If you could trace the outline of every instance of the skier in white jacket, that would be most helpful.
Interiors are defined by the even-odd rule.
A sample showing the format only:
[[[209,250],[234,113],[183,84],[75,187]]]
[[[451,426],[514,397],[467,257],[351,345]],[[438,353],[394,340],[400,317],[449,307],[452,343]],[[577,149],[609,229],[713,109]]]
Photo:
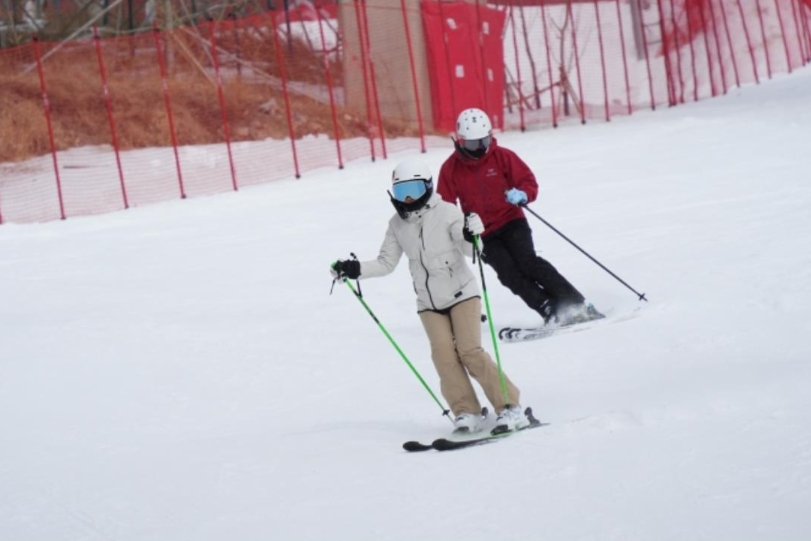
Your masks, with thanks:
[[[392,176],[391,201],[397,212],[390,220],[378,257],[369,261],[339,260],[331,265],[331,274],[352,279],[364,279],[389,275],[395,268],[404,253],[407,257],[417,299],[417,310],[431,345],[432,359],[440,379],[441,391],[454,415],[456,431],[473,432],[481,428],[481,406],[470,380],[471,376],[479,383],[497,415],[496,426],[510,431],[530,424],[520,406],[520,392],[504,373],[506,400],[498,367],[481,345],[481,298],[476,278],[465,260],[465,255],[472,255],[472,247],[464,235],[479,235],[485,228],[476,213],[465,217],[457,207],[442,200],[433,190],[433,181],[430,169],[420,161],[406,160],[397,165]]]

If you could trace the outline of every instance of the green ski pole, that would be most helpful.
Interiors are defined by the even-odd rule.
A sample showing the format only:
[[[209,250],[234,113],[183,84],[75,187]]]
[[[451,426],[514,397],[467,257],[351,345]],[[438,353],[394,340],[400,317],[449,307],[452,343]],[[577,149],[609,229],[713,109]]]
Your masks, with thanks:
[[[508,394],[506,381],[502,367],[498,345],[498,341],[496,335],[491,312],[487,290],[483,265],[479,243],[480,237],[477,235],[473,237],[473,245],[478,261],[482,284],[483,294],[485,302],[486,313],[492,340],[497,363],[500,381],[505,404],[508,403]]]
[[[346,277],[339,277],[346,284],[374,321],[410,369],[433,399],[443,411],[443,415],[453,422],[450,416],[450,410],[444,406],[413,364],[411,362],[387,330],[378,319],[361,295]]]

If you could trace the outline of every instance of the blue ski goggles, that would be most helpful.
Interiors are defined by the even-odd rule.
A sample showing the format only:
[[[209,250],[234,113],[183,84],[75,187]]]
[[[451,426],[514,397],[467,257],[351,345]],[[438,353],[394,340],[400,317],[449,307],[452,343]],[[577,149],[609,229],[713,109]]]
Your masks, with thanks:
[[[392,197],[398,201],[405,202],[408,197],[411,197],[415,201],[424,195],[427,190],[425,181],[420,179],[421,180],[412,180],[400,182],[393,185],[392,190]]]
[[[489,135],[483,138],[468,140],[463,139],[459,139],[458,143],[464,149],[472,152],[479,150],[486,150],[489,148],[491,141],[491,137]]]

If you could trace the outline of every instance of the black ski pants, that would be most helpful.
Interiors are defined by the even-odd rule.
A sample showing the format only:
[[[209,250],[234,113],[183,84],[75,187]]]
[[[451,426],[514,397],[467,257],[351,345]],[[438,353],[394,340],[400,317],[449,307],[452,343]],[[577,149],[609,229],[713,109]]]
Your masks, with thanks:
[[[494,269],[501,283],[520,298],[531,308],[539,312],[542,304],[549,298],[557,308],[584,303],[584,296],[547,261],[536,254],[531,230],[526,218],[510,222],[500,229],[484,237],[483,260]]]

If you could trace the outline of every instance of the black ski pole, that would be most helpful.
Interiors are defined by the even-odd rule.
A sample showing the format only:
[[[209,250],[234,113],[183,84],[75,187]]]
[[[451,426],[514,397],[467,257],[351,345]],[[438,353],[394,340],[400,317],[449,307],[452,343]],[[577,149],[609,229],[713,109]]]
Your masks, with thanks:
[[[624,281],[618,276],[593,257],[551,224],[531,209],[524,202],[521,206],[577,249],[605,271],[626,287],[637,295],[639,301],[648,301],[644,293],[640,293]]]

